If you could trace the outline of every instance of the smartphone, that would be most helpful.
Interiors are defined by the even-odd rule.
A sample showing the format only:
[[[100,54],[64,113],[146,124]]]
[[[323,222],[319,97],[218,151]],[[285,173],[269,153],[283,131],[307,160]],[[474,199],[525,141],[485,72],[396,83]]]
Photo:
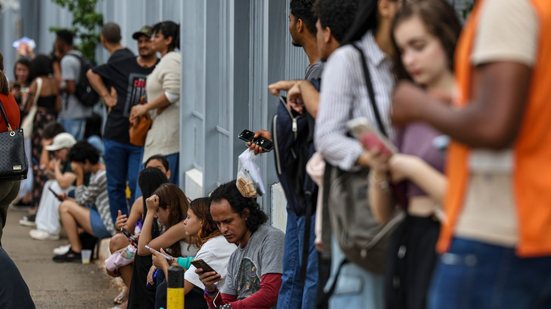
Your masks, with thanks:
[[[61,195],[56,192],[50,187],[48,187],[48,190],[56,197],[58,201],[63,201],[62,197],[61,196]]]
[[[164,257],[166,260],[170,262],[171,261],[175,258],[171,256],[163,253],[157,250],[152,248],[147,245],[145,245],[145,248],[149,250],[149,251],[153,253],[157,253]]]
[[[262,137],[260,137],[254,138],[255,133],[249,130],[245,129],[238,136],[238,138],[246,142],[252,142],[261,147],[266,152],[270,152],[273,148],[273,143],[269,140]]]
[[[194,260],[190,263],[193,265],[197,268],[201,268],[204,272],[216,272],[211,266],[207,264],[204,260],[200,259],[195,259],[197,260]]]
[[[136,247],[138,246],[137,237],[132,234],[127,230],[125,228],[121,228],[121,231],[126,237],[130,243],[131,244]]]
[[[359,117],[351,120],[347,122],[347,126],[353,136],[361,142],[365,148],[370,149],[378,148],[382,153],[387,155],[391,155],[397,152],[396,148],[388,139],[384,137],[375,129],[371,126],[367,118],[363,117]]]

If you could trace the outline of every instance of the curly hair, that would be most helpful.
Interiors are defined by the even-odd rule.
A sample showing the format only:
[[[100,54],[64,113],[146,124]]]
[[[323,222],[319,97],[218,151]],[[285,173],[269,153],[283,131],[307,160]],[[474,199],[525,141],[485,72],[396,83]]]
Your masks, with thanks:
[[[318,16],[320,23],[323,28],[330,28],[332,34],[338,42],[342,42],[352,25],[357,10],[358,2],[357,0],[317,0],[314,6],[314,12],[316,16]]]
[[[314,0],[291,0],[290,5],[290,10],[291,14],[297,18],[302,20],[311,34],[315,35],[317,31],[316,26],[317,17],[314,13],[312,9]]]
[[[87,161],[92,164],[96,164],[99,163],[100,156],[99,152],[96,148],[86,141],[79,141],[71,148],[68,157],[70,162],[84,163]]]
[[[236,180],[233,180],[220,186],[212,192],[210,196],[211,202],[220,202],[224,200],[228,201],[232,209],[242,217],[245,209],[249,209],[249,215],[246,221],[246,226],[251,233],[254,233],[260,226],[268,221],[268,217],[261,209],[255,198],[247,198],[243,197],[237,188],[236,184]]]
[[[211,200],[207,197],[203,197],[195,199],[191,202],[189,208],[202,222],[202,226],[198,236],[196,239],[196,244],[199,248],[207,241],[212,238],[221,235],[221,233],[218,228],[211,215],[210,210],[210,204]]]

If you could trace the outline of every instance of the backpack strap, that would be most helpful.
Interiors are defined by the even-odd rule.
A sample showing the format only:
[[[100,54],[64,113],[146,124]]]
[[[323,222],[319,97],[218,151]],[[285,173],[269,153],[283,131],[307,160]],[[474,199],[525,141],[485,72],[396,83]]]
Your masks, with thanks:
[[[373,86],[368,66],[366,61],[364,52],[360,47],[355,44],[350,45],[357,50],[360,55],[361,65],[362,63],[362,69],[368,93],[370,99],[370,103],[373,110],[377,125],[380,131],[384,136],[388,138],[388,134],[386,129],[384,125],[377,105]]]

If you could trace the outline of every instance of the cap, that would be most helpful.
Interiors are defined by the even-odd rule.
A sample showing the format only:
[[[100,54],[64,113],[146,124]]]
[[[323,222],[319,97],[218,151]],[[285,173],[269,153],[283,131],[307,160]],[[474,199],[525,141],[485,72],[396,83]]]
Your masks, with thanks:
[[[69,148],[76,144],[76,140],[75,139],[71,134],[67,133],[64,132],[59,134],[54,137],[53,142],[51,145],[46,146],[46,150],[51,151],[56,151],[65,148]]]
[[[145,25],[137,31],[133,33],[132,37],[134,40],[138,40],[139,37],[143,35],[150,37],[152,33],[152,29],[150,26],[146,25]]]

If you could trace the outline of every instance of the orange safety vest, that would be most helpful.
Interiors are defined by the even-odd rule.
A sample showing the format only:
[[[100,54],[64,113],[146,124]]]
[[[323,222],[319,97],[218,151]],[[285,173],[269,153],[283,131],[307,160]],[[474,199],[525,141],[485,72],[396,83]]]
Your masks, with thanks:
[[[519,256],[527,257],[551,255],[551,0],[530,0],[538,16],[539,24],[538,45],[536,62],[532,68],[532,80],[519,133],[514,148],[514,158],[513,185],[519,232],[519,242],[516,250]],[[468,162],[469,148],[454,141],[449,149],[447,166],[448,190],[445,202],[445,209],[448,219],[443,226],[437,249],[442,253],[448,249],[464,202],[469,176]],[[471,53],[475,37],[480,9],[485,1],[479,0],[475,6],[472,15],[461,36],[456,53],[456,78],[460,88],[459,106],[465,106],[470,102],[472,89],[472,77],[474,68],[471,62]]]

